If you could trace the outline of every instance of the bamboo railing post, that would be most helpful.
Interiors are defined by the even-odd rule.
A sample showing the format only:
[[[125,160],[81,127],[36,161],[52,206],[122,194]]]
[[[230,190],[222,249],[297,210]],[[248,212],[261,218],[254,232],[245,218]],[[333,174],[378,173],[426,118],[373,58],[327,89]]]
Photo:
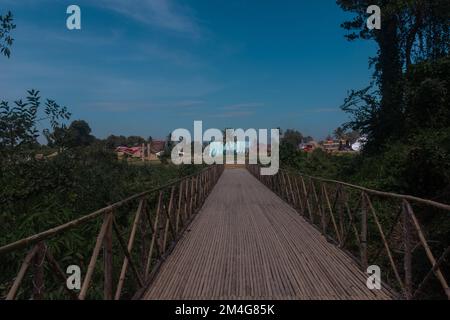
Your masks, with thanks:
[[[450,255],[450,246],[447,247],[447,248],[438,260],[434,267],[433,266],[419,285],[413,295],[412,299],[416,299],[416,298],[422,291],[428,281],[444,261],[446,261],[447,256]]]
[[[360,247],[361,251],[360,256],[361,254],[361,263],[363,270],[366,270],[368,266],[367,240],[367,210],[364,197],[364,193],[361,193],[361,228],[360,241],[361,245]]]
[[[110,219],[108,223],[107,230],[103,242],[103,248],[104,270],[104,300],[113,300],[113,262],[112,239],[112,220]],[[111,211],[111,215],[113,214]]]
[[[273,176],[273,190],[276,194],[280,195],[280,172],[277,173],[277,174]]]
[[[127,259],[132,271],[132,273],[137,281],[139,286],[141,287],[145,284],[144,283],[138,272],[138,271],[134,263],[133,263],[131,255],[128,249],[122,236],[121,235],[116,223],[115,222],[113,217],[112,219],[113,229],[116,235],[120,245]],[[117,296],[117,290],[116,292],[116,298]],[[119,292],[119,296],[120,298],[120,294]]]
[[[58,263],[53,256],[51,252],[47,249],[46,253],[46,257],[48,261],[51,268],[53,269],[55,277],[62,281],[62,285],[65,290],[73,300],[78,300],[78,295],[72,290],[67,287],[66,283],[67,279],[66,274],[59,265]]]
[[[302,216],[306,214],[305,213],[302,196],[300,190],[298,183],[298,177],[295,177],[294,180],[295,191],[298,202],[298,209],[299,209]]]
[[[290,202],[289,198],[289,194],[286,179],[287,181],[284,171],[281,172],[282,189],[282,193],[281,191],[282,196],[288,203]]]
[[[319,209],[320,214],[321,220],[322,232],[324,236],[327,236],[327,225],[325,213],[326,211],[325,209],[321,210]],[[321,205],[319,204],[321,203],[317,194],[316,195],[316,191],[314,189],[317,204],[318,208],[320,208]],[[324,192],[323,183],[321,188],[320,193],[322,200],[325,196],[324,197]]]
[[[144,198],[141,198],[139,202],[137,211],[136,212],[129,238],[127,247],[127,252],[131,253],[132,249],[133,249],[134,243],[135,238],[141,215],[143,210],[144,202]],[[130,258],[125,254],[125,258],[124,258],[118,283],[114,299],[119,300],[126,276]]]
[[[277,180],[279,173],[278,173],[275,175],[270,176],[270,186],[269,184],[271,191],[272,189],[274,193],[277,193]],[[260,168],[259,169],[260,171]]]
[[[201,193],[200,204],[198,205],[201,205],[204,201],[206,197],[207,189],[207,172],[203,173],[200,181],[201,185]]]
[[[288,186],[288,176],[283,170],[282,172],[283,189],[283,193],[285,201],[289,204],[291,203],[291,201]]]
[[[314,222],[314,217],[313,219],[312,209],[309,200],[308,193],[306,187],[305,181],[304,180],[302,176],[301,178],[302,186],[306,203],[307,208],[309,213],[310,220],[313,225]]]
[[[280,181],[279,176],[280,178],[280,172],[277,173],[277,174],[273,176],[273,186],[272,190],[278,195],[280,195]]]
[[[435,275],[439,281],[444,290],[447,297],[450,301],[450,289],[446,280],[439,267],[435,268],[438,265],[423,233],[419,223],[408,201],[405,199],[405,205],[408,213],[418,234],[420,240],[428,258],[432,266]]]
[[[404,275],[405,297],[407,300],[411,300],[413,295],[412,280],[412,259],[411,226],[409,216],[407,211],[406,204],[402,202],[403,241],[404,247]]]
[[[105,213],[104,220],[99,233],[97,237],[96,243],[89,263],[85,278],[80,291],[79,296],[79,300],[84,300],[87,294],[87,291],[89,287],[90,281],[94,272],[95,267],[98,255],[99,255],[105,234],[106,234],[108,225],[112,217],[111,213]]]
[[[186,196],[185,202],[186,214],[186,220],[188,220],[190,218],[191,214],[191,196],[193,184],[193,182],[191,178],[187,178],[186,181],[186,192],[185,196]]]
[[[145,268],[147,259],[149,243],[151,241],[148,237],[149,233],[149,229],[151,229],[151,227],[148,222],[147,209],[148,204],[147,202],[147,198],[143,198],[144,202],[143,201],[142,214],[145,217],[141,217],[141,221],[139,225],[141,239],[140,252],[140,274],[141,274],[145,277]]]
[[[200,185],[201,195],[199,205],[200,207],[204,201],[206,197],[207,187],[207,182],[206,178],[207,176],[207,172],[206,172],[204,173],[203,173],[200,181]]]
[[[295,193],[294,195],[291,179],[289,174],[287,174],[287,179],[289,190],[291,202],[291,205],[294,207],[296,207],[296,202]]]
[[[199,179],[199,195],[200,193],[199,200],[197,206],[197,208],[199,208],[203,202],[205,198],[206,189],[206,185],[205,181],[206,173],[202,173]]]
[[[153,251],[154,247],[159,248],[158,240],[159,224],[159,219],[162,203],[162,193],[160,190],[158,198],[158,202],[153,227],[152,238],[150,246],[148,258],[145,270],[145,275],[148,276],[150,271],[151,262],[153,254]],[[150,223],[152,222],[150,216],[148,216]],[[158,252],[159,256],[160,252]]]
[[[320,202],[319,201],[318,197],[314,183],[312,179],[310,179],[310,187],[313,192],[312,193],[312,197],[313,195],[317,208],[317,210],[322,221],[322,226],[324,229],[324,222],[323,217],[324,219],[323,213]],[[325,233],[324,234],[325,236]]]
[[[156,249],[156,253],[159,257],[161,254],[158,244],[156,240],[157,236],[157,221],[158,217],[159,216],[155,217],[155,222],[152,221],[149,211],[146,211],[146,214],[151,232],[151,241],[148,254],[147,255],[147,262],[145,265],[145,272],[144,270],[145,279],[147,280],[148,275],[149,275],[151,263],[153,257],[153,253],[154,249]]]
[[[387,240],[382,228],[381,224],[379,221],[370,199],[367,194],[364,194],[365,198],[366,198],[367,204],[371,211],[376,225],[378,229],[380,235],[387,254],[392,268],[397,281],[403,291],[404,293],[405,291],[404,284],[402,281],[394,261],[391,251],[387,242]]]
[[[189,219],[192,216],[193,212],[193,204],[194,186],[194,178],[191,178],[190,181],[189,198]]]
[[[44,283],[44,265],[46,254],[46,250],[47,250],[46,246],[43,241],[37,244],[38,249],[33,259],[33,277],[32,281],[33,287],[33,300],[42,300],[44,297],[44,293],[43,293],[45,281]]]
[[[185,216],[184,220],[187,221],[189,220],[189,208],[188,204],[189,194],[189,179],[185,179],[184,184],[185,182],[185,186],[184,203],[184,216]]]
[[[172,186],[171,191],[168,209],[167,208],[166,214],[167,218],[166,223],[164,236],[163,247],[163,253],[165,253],[167,244],[168,234],[169,230],[170,230],[172,237],[173,241],[174,240],[176,239],[176,235],[174,227],[171,221],[171,218],[173,205],[175,190],[175,186]]]
[[[338,228],[334,214],[332,208],[329,198],[328,193],[324,182],[322,186],[323,188],[323,194],[325,198],[329,211],[331,219],[336,235],[338,241],[341,246],[342,244],[342,236],[339,231]]]
[[[24,260],[16,277],[12,286],[7,295],[6,300],[14,300],[16,296],[17,292],[24,277],[28,268],[32,262],[32,261],[38,250],[39,249],[37,245],[35,245],[27,254]]]
[[[341,193],[342,186],[338,186],[336,190],[336,209],[338,214],[339,220],[339,228],[341,235],[341,241],[340,246],[343,247],[344,243],[345,226],[344,225],[344,214],[343,210],[341,196],[342,198],[342,191]]]
[[[191,216],[195,214],[195,210],[196,206],[195,204],[197,193],[197,182],[198,178],[196,177],[192,177],[191,183],[192,189],[191,187],[190,202],[190,214]]]
[[[349,226],[353,231],[359,249],[361,252],[361,242],[360,235],[354,221],[354,216],[348,205],[348,196],[344,189],[343,188],[341,193],[342,193],[344,208],[347,213],[347,214],[349,221],[350,226]],[[350,230],[349,229],[344,240],[343,241],[343,246],[344,246],[350,232]],[[359,202],[356,207],[357,209],[359,206]],[[361,197],[360,200],[358,201],[361,201]]]
[[[179,186],[178,199],[178,203],[176,216],[175,231],[178,235],[180,220],[182,225],[183,223],[184,225],[183,220],[181,214],[182,207],[183,189],[183,182],[180,182]]]
[[[200,177],[198,176],[197,176],[193,178],[193,187],[192,192],[193,192],[192,196],[193,200],[192,201],[192,213],[195,214],[196,212],[198,201],[199,195],[198,190]]]

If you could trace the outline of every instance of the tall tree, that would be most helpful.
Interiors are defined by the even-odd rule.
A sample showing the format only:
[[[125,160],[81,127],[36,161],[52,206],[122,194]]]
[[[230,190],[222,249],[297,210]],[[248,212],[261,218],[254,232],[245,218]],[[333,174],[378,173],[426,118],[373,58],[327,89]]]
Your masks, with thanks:
[[[342,127],[338,127],[334,132],[334,137],[339,140],[343,140],[346,139],[346,135],[345,131]]]
[[[292,129],[287,129],[283,135],[282,139],[282,143],[290,144],[291,145],[295,148],[298,148],[299,144],[301,144],[303,141],[303,135],[299,131]]]
[[[344,10],[356,14],[355,18],[342,24],[343,28],[349,31],[347,38],[351,40],[361,39],[368,40],[374,40],[378,45],[378,53],[370,62],[375,68],[373,84],[368,88],[357,91],[352,91],[343,106],[344,110],[353,114],[354,118],[347,126],[359,130],[368,136],[370,146],[376,151],[391,138],[398,138],[404,132],[403,123],[405,107],[405,83],[404,74],[408,72],[412,64],[425,59],[438,59],[448,54],[449,50],[449,31],[450,5],[448,0],[429,1],[425,0],[337,0],[338,5]],[[369,30],[366,25],[368,7],[374,4],[381,8],[382,21],[381,30]]]
[[[378,90],[370,93],[369,88],[359,91],[354,91],[345,102],[344,110],[355,113],[361,110],[360,101],[365,102],[365,111],[356,115],[360,118],[351,125],[356,129],[361,129],[369,135],[371,141],[377,144],[383,144],[389,136],[400,129],[398,123],[401,117],[402,101],[401,81],[402,77],[402,65],[398,31],[400,23],[399,19],[394,9],[393,1],[381,0],[376,1],[368,0],[338,0],[337,2],[344,10],[357,14],[353,20],[343,23],[342,27],[350,32],[346,37],[351,41],[358,39],[375,40],[379,46],[377,56],[371,59],[371,65],[375,66],[374,80]],[[380,30],[369,30],[366,22],[368,18],[367,9],[372,4],[380,5],[382,16],[382,25]],[[364,101],[365,98],[372,101]]]
[[[86,121],[82,120],[74,120],[68,128],[65,139],[65,143],[67,147],[74,147],[89,146],[94,142],[95,138],[91,133],[91,129],[89,125]]]

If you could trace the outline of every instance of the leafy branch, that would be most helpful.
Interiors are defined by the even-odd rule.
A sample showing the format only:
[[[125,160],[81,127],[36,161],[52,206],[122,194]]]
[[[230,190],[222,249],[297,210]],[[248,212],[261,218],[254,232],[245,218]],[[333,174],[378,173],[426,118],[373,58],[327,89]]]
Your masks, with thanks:
[[[0,53],[4,55],[9,58],[11,54],[11,49],[10,49],[13,44],[14,40],[11,35],[11,31],[16,28],[16,26],[13,22],[13,16],[11,12],[10,11],[4,16],[0,16]]]

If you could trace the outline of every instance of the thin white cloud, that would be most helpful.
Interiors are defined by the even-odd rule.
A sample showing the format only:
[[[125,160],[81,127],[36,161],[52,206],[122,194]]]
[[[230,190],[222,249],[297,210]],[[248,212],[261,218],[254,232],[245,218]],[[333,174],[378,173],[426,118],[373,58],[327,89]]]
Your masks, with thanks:
[[[184,113],[182,114],[186,116],[199,115],[208,118],[218,118],[222,119],[229,118],[242,118],[249,117],[255,114],[255,107],[263,107],[265,103],[257,102],[246,102],[244,103],[239,103],[228,105],[218,108],[217,107],[217,112],[213,113],[206,114],[202,112],[198,114],[194,112]]]
[[[185,50],[167,47],[167,46],[159,44],[155,42],[156,43],[132,44],[136,48],[136,52],[130,55],[123,57],[114,57],[114,59],[122,59],[122,61],[147,61],[150,59],[156,59],[170,64],[187,68],[191,68],[206,67],[207,63],[203,60],[197,57],[189,52]]]
[[[200,106],[204,104],[204,101],[200,100],[182,100],[170,102],[149,102],[141,100],[139,101],[131,100],[127,100],[123,99],[118,101],[117,100],[107,101],[92,101],[83,104],[85,108],[111,112],[126,112],[140,110],[140,111],[147,110],[162,110],[170,108],[175,109],[180,109],[189,110]]]
[[[324,113],[337,112],[342,111],[338,108],[315,108],[317,109],[312,109],[308,110],[308,111],[316,113]]]
[[[250,102],[248,103],[242,103],[230,105],[225,106],[221,109],[226,110],[238,110],[245,109],[249,108],[260,107],[264,106],[264,103],[256,102]]]
[[[248,117],[254,114],[254,112],[248,111],[233,111],[229,112],[226,112],[214,114],[209,115],[208,118],[237,118]]]
[[[196,19],[191,9],[186,6],[183,6],[177,3],[173,0],[135,0],[131,1],[117,0],[97,0],[93,4],[116,12],[141,23],[154,26],[163,29],[197,38],[201,38],[201,31]]]

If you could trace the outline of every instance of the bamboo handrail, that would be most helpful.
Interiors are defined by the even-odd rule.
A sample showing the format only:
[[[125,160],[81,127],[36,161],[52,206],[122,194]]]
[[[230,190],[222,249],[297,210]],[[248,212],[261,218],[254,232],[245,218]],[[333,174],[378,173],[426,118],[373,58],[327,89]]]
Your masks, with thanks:
[[[23,248],[64,232],[68,230],[88,222],[108,212],[118,208],[134,200],[145,196],[169,187],[196,175],[200,173],[196,173],[173,181],[161,186],[136,194],[98,210],[79,218],[58,226],[28,237],[0,247],[0,255],[1,255]],[[208,167],[199,171],[202,172],[208,170]]]
[[[72,298],[83,300],[87,297],[88,291],[96,270],[97,260],[103,246],[104,299],[119,299],[126,277],[128,267],[130,267],[139,289],[142,289],[167,253],[165,249],[168,238],[168,231],[170,230],[170,252],[193,217],[205,200],[212,187],[217,181],[223,170],[223,166],[213,165],[180,179],[175,180],[159,187],[139,193],[82,217],[21,240],[11,243],[0,248],[0,255],[35,244],[25,258],[6,298],[14,299],[28,269],[44,244],[42,241],[89,222],[103,216],[103,222],[100,227],[79,294],[65,286],[64,288]],[[66,285],[66,276],[56,260],[47,249],[47,253],[42,253],[42,261],[34,265],[34,270],[32,282],[39,286],[33,290],[33,298],[43,298],[44,274],[43,264],[46,258],[50,266],[54,271],[54,280],[59,280]],[[127,205],[139,199],[138,207],[133,221],[130,226],[131,231],[127,244],[120,231],[115,218],[115,209]],[[120,272],[115,295],[113,296],[113,244],[113,232],[125,257]],[[149,196],[155,193],[159,193],[157,211],[153,222],[147,203]],[[141,258],[137,263],[133,260],[132,251],[138,231],[141,236],[139,243],[141,252]],[[160,225],[166,223],[166,229],[163,236],[160,231]],[[148,241],[151,241],[150,250],[146,256]],[[168,199],[165,195],[170,190],[170,202],[166,203]],[[189,213],[184,220],[181,216],[181,212]],[[175,201],[178,184],[179,201]],[[157,254],[154,260],[152,253],[155,248]],[[151,239],[147,238],[149,229],[151,233]],[[145,215],[144,220],[141,215]]]
[[[248,165],[247,167],[251,173],[284,199],[301,214],[305,217],[309,213],[309,222],[322,232],[324,236],[348,253],[355,259],[355,244],[359,245],[359,262],[364,271],[371,262],[379,259],[383,248],[387,255],[387,264],[394,275],[397,285],[406,299],[411,299],[415,297],[423,290],[424,284],[434,274],[449,299],[450,299],[450,289],[441,268],[445,258],[449,253],[448,247],[437,261],[427,240],[420,224],[411,206],[410,202],[416,205],[425,205],[436,210],[443,210],[450,213],[450,205],[413,196],[375,190],[340,181],[311,176],[288,170],[281,169],[279,173],[273,176],[261,176],[259,165]],[[431,265],[431,269],[415,291],[412,277],[413,247],[412,241],[418,242],[417,246],[421,245],[425,252],[425,256]],[[391,210],[392,205],[398,206],[400,202],[400,211],[392,221],[392,215],[383,216],[390,225],[386,235],[373,202],[378,197],[379,202],[387,198],[401,201],[389,202],[384,210]],[[341,214],[335,215],[336,206],[331,204],[326,185],[337,186],[335,200],[341,202],[340,208],[347,212],[347,218]],[[304,197],[299,197],[300,205],[296,200],[292,188],[289,195],[289,184],[291,175],[300,179]],[[400,241],[395,237],[391,238],[395,229],[399,226],[401,213],[402,214],[403,228]],[[402,259],[399,245],[403,250],[403,275],[399,271],[396,261]],[[353,247],[345,248],[352,228],[355,238],[349,245]],[[351,189],[355,191],[352,202],[350,209],[348,196]],[[392,250],[388,244],[390,240],[395,241],[396,249]],[[374,232],[380,237],[375,244],[372,232]],[[376,251],[376,256],[372,256],[374,244]],[[417,241],[410,229],[414,229]],[[318,222],[314,221],[315,216],[319,218]],[[316,187],[322,192],[318,195]],[[347,227],[342,226],[345,220]],[[328,224],[331,220],[332,229]],[[369,210],[371,217],[367,217]],[[382,247],[377,248],[380,242]],[[369,244],[371,256],[369,257]]]
[[[290,171],[291,170],[280,169],[280,171],[284,171],[295,174],[310,178],[319,181],[333,183],[338,184],[360,190],[371,194],[376,195],[383,197],[390,197],[394,198],[410,200],[411,201],[428,205],[433,206],[437,208],[445,210],[450,211],[450,205],[437,202],[432,200],[426,199],[421,198],[409,195],[398,194],[398,193],[387,192],[371,189],[364,187],[336,180],[322,178],[308,175]]]

